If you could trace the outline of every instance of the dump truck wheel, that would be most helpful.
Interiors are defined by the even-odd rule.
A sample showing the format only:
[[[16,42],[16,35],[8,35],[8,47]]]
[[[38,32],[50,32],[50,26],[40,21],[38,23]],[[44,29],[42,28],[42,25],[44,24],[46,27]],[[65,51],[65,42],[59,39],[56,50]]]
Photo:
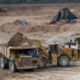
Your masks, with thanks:
[[[15,61],[10,61],[9,64],[9,71],[13,73],[16,72],[16,66],[14,62]]]
[[[70,59],[66,56],[61,56],[60,58],[59,56],[58,62],[58,66],[62,67],[66,67],[69,66],[70,62]]]
[[[5,63],[5,59],[6,58],[2,57],[0,59],[0,67],[1,69],[5,69],[6,68]]]
[[[43,58],[39,60],[39,63],[38,68],[41,69],[46,67],[46,60],[47,59]]]

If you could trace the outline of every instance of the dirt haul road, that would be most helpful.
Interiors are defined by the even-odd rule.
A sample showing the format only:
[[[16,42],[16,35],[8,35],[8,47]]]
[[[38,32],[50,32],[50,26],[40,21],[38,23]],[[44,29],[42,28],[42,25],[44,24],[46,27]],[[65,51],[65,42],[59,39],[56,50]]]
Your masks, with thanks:
[[[0,70],[0,80],[80,80],[80,63],[75,63],[77,64],[73,64],[66,68],[61,68],[56,66],[48,67],[44,69],[36,70],[32,71],[34,70],[26,71],[28,70],[24,71],[23,71],[15,73],[11,73],[7,70]]]

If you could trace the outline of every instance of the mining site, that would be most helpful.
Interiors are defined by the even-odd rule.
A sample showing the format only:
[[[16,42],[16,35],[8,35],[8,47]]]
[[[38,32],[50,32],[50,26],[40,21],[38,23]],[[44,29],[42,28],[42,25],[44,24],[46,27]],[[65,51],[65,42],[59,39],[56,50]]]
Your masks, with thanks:
[[[10,40],[14,33],[21,33],[26,35],[27,37],[31,39],[35,39],[40,40],[43,45],[44,46],[48,46],[48,45],[53,43],[57,43],[61,45],[65,44],[66,42],[70,42],[70,40],[74,41],[76,37],[80,37],[80,4],[67,4],[65,5],[61,4],[51,5],[45,4],[47,5],[12,5],[14,6],[8,5],[0,5],[0,8],[7,8],[7,11],[3,12],[0,11],[0,45],[6,44]],[[50,65],[45,68],[41,69],[27,70],[21,70],[15,73],[10,73],[8,69],[0,69],[0,80],[80,80],[80,61],[72,61],[68,67],[59,67],[56,65],[55,64],[50,66]],[[77,17],[78,18],[71,22],[67,22],[67,20],[59,22],[59,21],[55,23],[50,24],[51,21],[58,13],[60,9],[67,7],[73,14],[77,16]],[[26,23],[23,23],[23,21],[26,21]]]

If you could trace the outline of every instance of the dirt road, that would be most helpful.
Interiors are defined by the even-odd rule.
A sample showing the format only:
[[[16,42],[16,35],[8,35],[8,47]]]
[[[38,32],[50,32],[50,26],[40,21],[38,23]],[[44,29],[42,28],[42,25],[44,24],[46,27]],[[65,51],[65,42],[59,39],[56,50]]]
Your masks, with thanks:
[[[48,67],[44,69],[35,70],[33,71],[34,70],[27,71],[23,71],[15,73],[11,73],[7,70],[0,70],[0,80],[80,80],[80,63],[76,63],[74,64],[73,64],[66,68],[61,68],[56,66]]]

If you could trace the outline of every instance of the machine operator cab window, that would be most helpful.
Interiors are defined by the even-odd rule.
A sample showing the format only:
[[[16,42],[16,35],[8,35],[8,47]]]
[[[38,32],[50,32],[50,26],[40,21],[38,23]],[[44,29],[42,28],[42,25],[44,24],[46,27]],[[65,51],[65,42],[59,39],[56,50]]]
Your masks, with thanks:
[[[17,54],[22,54],[28,56],[37,57],[37,53],[36,49],[24,49],[20,50],[16,50],[16,54],[19,55]]]
[[[49,45],[49,49],[48,50],[50,54],[57,54],[58,52],[58,46],[60,46],[56,43],[54,44]]]

